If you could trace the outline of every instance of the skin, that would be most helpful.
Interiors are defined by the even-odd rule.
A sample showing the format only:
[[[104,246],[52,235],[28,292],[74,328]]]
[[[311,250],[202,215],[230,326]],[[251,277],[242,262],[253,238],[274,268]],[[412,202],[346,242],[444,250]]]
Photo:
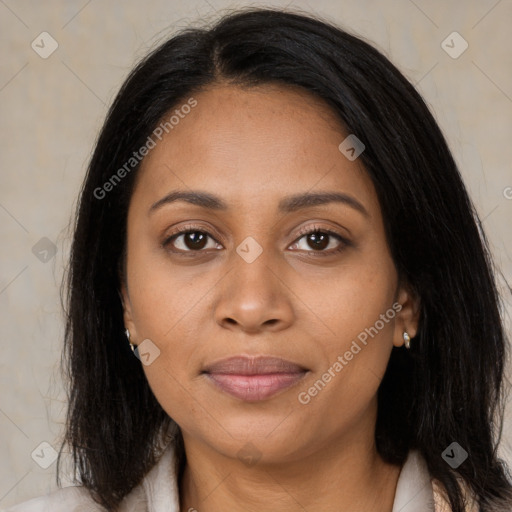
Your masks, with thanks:
[[[413,338],[417,330],[419,302],[405,286],[400,286],[385,236],[383,221],[375,190],[359,159],[350,162],[337,147],[348,135],[322,100],[295,88],[268,85],[249,89],[220,83],[194,95],[198,105],[144,158],[128,211],[126,280],[122,287],[125,321],[135,345],[149,338],[161,354],[143,369],[157,400],[182,429],[188,461],[180,486],[181,510],[195,509],[199,512],[280,510],[295,511],[391,511],[400,467],[386,464],[377,453],[374,440],[378,388],[394,346],[402,346],[404,330]],[[201,372],[206,364],[233,355],[266,355],[282,357],[310,370],[300,382],[261,402],[245,402],[216,389]],[[346,352],[360,332],[373,325],[396,301],[403,307],[306,406],[298,401],[298,394],[309,389]],[[343,203],[327,203],[288,213],[277,213],[278,202],[287,195],[323,191],[348,193],[363,205],[367,215]],[[202,190],[220,197],[229,205],[226,211],[215,211],[181,201],[166,204],[149,214],[150,207],[173,190]],[[177,227],[190,225],[210,234],[199,250],[183,235],[162,246]],[[319,251],[308,236],[299,234],[301,228],[335,231],[349,241],[347,245],[332,236]],[[249,235],[262,247],[262,253],[250,264],[235,251]],[[248,465],[236,455],[244,447],[259,460]],[[343,251],[324,256],[330,251],[342,246]]]

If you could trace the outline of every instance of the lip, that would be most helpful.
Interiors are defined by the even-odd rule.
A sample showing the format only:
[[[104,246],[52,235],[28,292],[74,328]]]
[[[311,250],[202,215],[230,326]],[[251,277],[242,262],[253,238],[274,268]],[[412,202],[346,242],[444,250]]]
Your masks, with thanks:
[[[267,399],[281,391],[294,385],[306,375],[307,369],[295,363],[276,357],[260,356],[256,357],[244,356],[237,356],[221,360],[207,366],[203,371],[209,381],[219,389],[236,398],[246,401],[259,401]]]

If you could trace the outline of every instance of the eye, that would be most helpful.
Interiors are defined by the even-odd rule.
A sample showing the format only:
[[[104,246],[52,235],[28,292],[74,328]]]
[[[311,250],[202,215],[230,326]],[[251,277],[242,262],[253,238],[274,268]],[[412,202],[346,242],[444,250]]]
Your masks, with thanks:
[[[319,253],[318,256],[326,256],[331,254],[340,252],[350,245],[350,242],[338,233],[328,229],[323,229],[316,226],[312,226],[301,231],[299,239],[291,246],[300,250],[311,252]],[[334,247],[329,250],[324,250],[333,243],[333,239],[337,240],[339,244],[334,243]],[[305,238],[305,241],[302,247],[300,247],[300,241]]]
[[[217,249],[216,245],[218,245],[211,234],[203,229],[193,226],[184,226],[177,229],[176,233],[166,239],[161,246],[165,247],[172,245],[175,250],[172,252],[198,252],[204,249]],[[213,248],[211,243],[208,248],[208,238],[213,242]]]

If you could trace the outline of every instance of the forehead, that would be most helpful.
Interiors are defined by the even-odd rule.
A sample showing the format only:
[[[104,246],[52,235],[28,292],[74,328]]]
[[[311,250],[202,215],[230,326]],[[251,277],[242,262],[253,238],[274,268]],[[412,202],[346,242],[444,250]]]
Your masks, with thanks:
[[[146,156],[139,171],[135,195],[156,200],[172,189],[198,189],[209,190],[223,196],[228,204],[249,206],[251,202],[278,201],[280,197],[318,189],[354,193],[371,208],[378,207],[373,186],[359,159],[350,162],[337,147],[349,134],[327,104],[307,91],[276,85],[245,88],[224,85],[213,87],[192,95],[197,104],[186,113],[182,113],[179,120]],[[186,97],[182,104],[177,104],[166,118],[188,101]]]

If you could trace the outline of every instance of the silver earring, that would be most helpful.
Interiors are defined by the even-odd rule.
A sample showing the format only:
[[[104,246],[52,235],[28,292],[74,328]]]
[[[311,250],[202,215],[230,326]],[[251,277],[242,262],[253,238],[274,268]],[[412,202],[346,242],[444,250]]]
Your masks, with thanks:
[[[136,346],[130,342],[130,334],[129,329],[126,329],[125,332],[125,334],[128,340],[130,347],[132,351],[133,353],[134,351]]]
[[[409,335],[406,331],[404,331],[403,336],[403,337],[405,344],[406,349],[410,349],[410,341],[411,339]]]

